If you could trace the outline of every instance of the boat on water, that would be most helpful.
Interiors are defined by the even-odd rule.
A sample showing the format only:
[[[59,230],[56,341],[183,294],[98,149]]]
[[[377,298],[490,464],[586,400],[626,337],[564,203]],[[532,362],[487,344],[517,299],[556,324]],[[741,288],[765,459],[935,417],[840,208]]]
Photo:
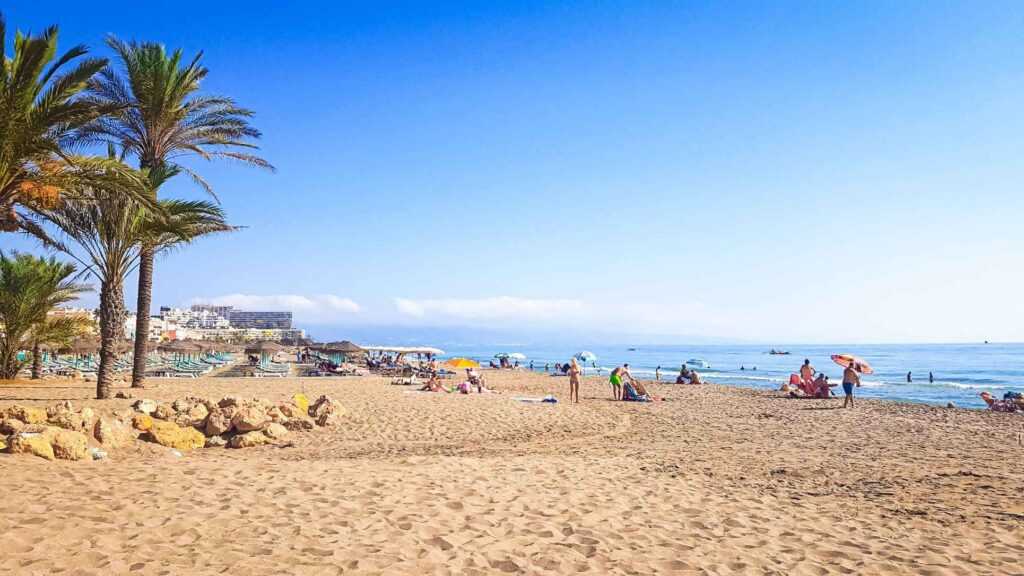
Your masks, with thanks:
[[[684,363],[688,366],[697,368],[701,368],[705,369],[710,368],[710,364],[706,361],[702,359],[689,359]]]
[[[634,352],[632,351],[637,351],[637,349],[635,348],[628,348],[627,351]]]
[[[790,355],[790,351],[786,351],[771,349],[769,352],[770,355]]]

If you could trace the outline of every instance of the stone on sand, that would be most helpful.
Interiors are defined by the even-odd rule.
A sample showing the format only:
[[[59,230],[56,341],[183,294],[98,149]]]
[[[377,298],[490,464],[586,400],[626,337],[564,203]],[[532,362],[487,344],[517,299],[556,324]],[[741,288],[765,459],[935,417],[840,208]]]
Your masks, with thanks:
[[[257,431],[253,431],[237,435],[231,438],[228,445],[232,448],[244,448],[257,446],[267,444],[273,441],[268,436],[261,432]]]
[[[231,422],[231,418],[225,415],[222,409],[218,409],[209,414],[205,423],[205,436],[219,436],[230,431],[232,427]]]
[[[100,417],[96,422],[94,429],[94,437],[107,448],[119,448],[131,444],[135,439],[134,435],[129,427],[119,420]]]
[[[232,418],[231,423],[235,430],[242,433],[261,430],[271,421],[265,410],[261,406],[245,406],[236,411]]]
[[[13,418],[5,418],[0,421],[0,435],[9,435],[18,433],[22,431],[26,425],[24,422]]]
[[[272,439],[283,439],[289,432],[287,428],[281,424],[276,422],[268,425],[263,431],[265,435]]]
[[[55,460],[56,456],[50,442],[40,433],[21,433],[9,437],[10,445],[7,450],[13,454],[28,454],[37,456],[49,460]]]
[[[206,439],[204,435],[193,427],[181,427],[172,422],[160,421],[153,421],[152,428],[148,431],[149,439],[163,446],[184,451],[204,447]]]
[[[56,457],[60,459],[73,460],[80,460],[89,457],[88,444],[88,440],[85,434],[76,431],[55,427],[49,427],[41,436],[50,443],[53,452]]]
[[[132,419],[132,426],[136,429],[142,431],[148,431],[152,429],[154,422],[153,418],[149,415],[144,413],[142,414],[136,414]]]
[[[132,404],[132,408],[137,411],[148,415],[153,413],[157,408],[157,404],[154,400],[148,399],[140,399]]]
[[[42,424],[47,421],[48,415],[45,409],[19,405],[13,405],[6,412],[7,417],[15,419],[27,424]]]
[[[172,407],[166,404],[159,404],[153,412],[152,415],[155,419],[156,418],[163,420],[173,420],[176,414]]]

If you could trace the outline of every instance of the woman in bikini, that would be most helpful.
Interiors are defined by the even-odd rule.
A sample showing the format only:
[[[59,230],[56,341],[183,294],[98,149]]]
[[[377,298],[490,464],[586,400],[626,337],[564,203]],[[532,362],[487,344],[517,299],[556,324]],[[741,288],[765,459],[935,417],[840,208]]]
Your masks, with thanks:
[[[579,402],[579,395],[580,377],[581,371],[576,359],[575,357],[571,359],[568,372],[570,389],[570,402],[577,403]]]

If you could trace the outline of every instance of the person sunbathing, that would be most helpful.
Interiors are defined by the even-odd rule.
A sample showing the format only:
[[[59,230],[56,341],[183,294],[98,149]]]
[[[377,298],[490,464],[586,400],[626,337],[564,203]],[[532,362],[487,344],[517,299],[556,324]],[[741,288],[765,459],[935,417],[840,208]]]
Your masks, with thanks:
[[[633,380],[634,381],[628,381],[623,383],[622,397],[621,400],[625,401],[646,402],[650,402],[651,398],[641,384],[637,381]],[[640,390],[644,390],[641,394]]]
[[[428,382],[420,389],[421,391],[436,392],[448,392],[441,384],[439,379],[435,373],[430,378]]]
[[[1021,409],[1017,402],[1012,402],[1004,400],[996,400],[989,392],[985,391],[980,394],[980,396],[986,403],[991,410],[998,412],[1015,412]]]

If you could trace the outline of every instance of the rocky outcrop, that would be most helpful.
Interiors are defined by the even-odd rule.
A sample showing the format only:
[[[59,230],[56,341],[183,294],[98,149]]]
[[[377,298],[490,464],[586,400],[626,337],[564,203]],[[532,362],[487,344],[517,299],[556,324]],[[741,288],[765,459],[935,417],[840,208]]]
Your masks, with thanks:
[[[40,457],[49,460],[55,460],[56,456],[50,442],[40,433],[20,433],[10,437],[9,442],[8,451],[13,454],[28,454]]]
[[[81,460],[89,457],[88,439],[84,433],[55,427],[50,427],[41,435],[50,443],[53,452],[56,457],[60,459],[71,460]]]
[[[6,417],[15,419],[27,424],[42,424],[46,423],[48,419],[48,415],[46,409],[19,405],[14,405],[6,410]]]
[[[136,438],[129,427],[119,420],[115,419],[100,417],[96,422],[93,429],[93,435],[105,448],[121,448],[131,444]]]
[[[244,433],[261,430],[271,422],[266,410],[260,406],[254,405],[242,407],[236,411],[231,420],[231,424],[236,431],[240,433]]]

